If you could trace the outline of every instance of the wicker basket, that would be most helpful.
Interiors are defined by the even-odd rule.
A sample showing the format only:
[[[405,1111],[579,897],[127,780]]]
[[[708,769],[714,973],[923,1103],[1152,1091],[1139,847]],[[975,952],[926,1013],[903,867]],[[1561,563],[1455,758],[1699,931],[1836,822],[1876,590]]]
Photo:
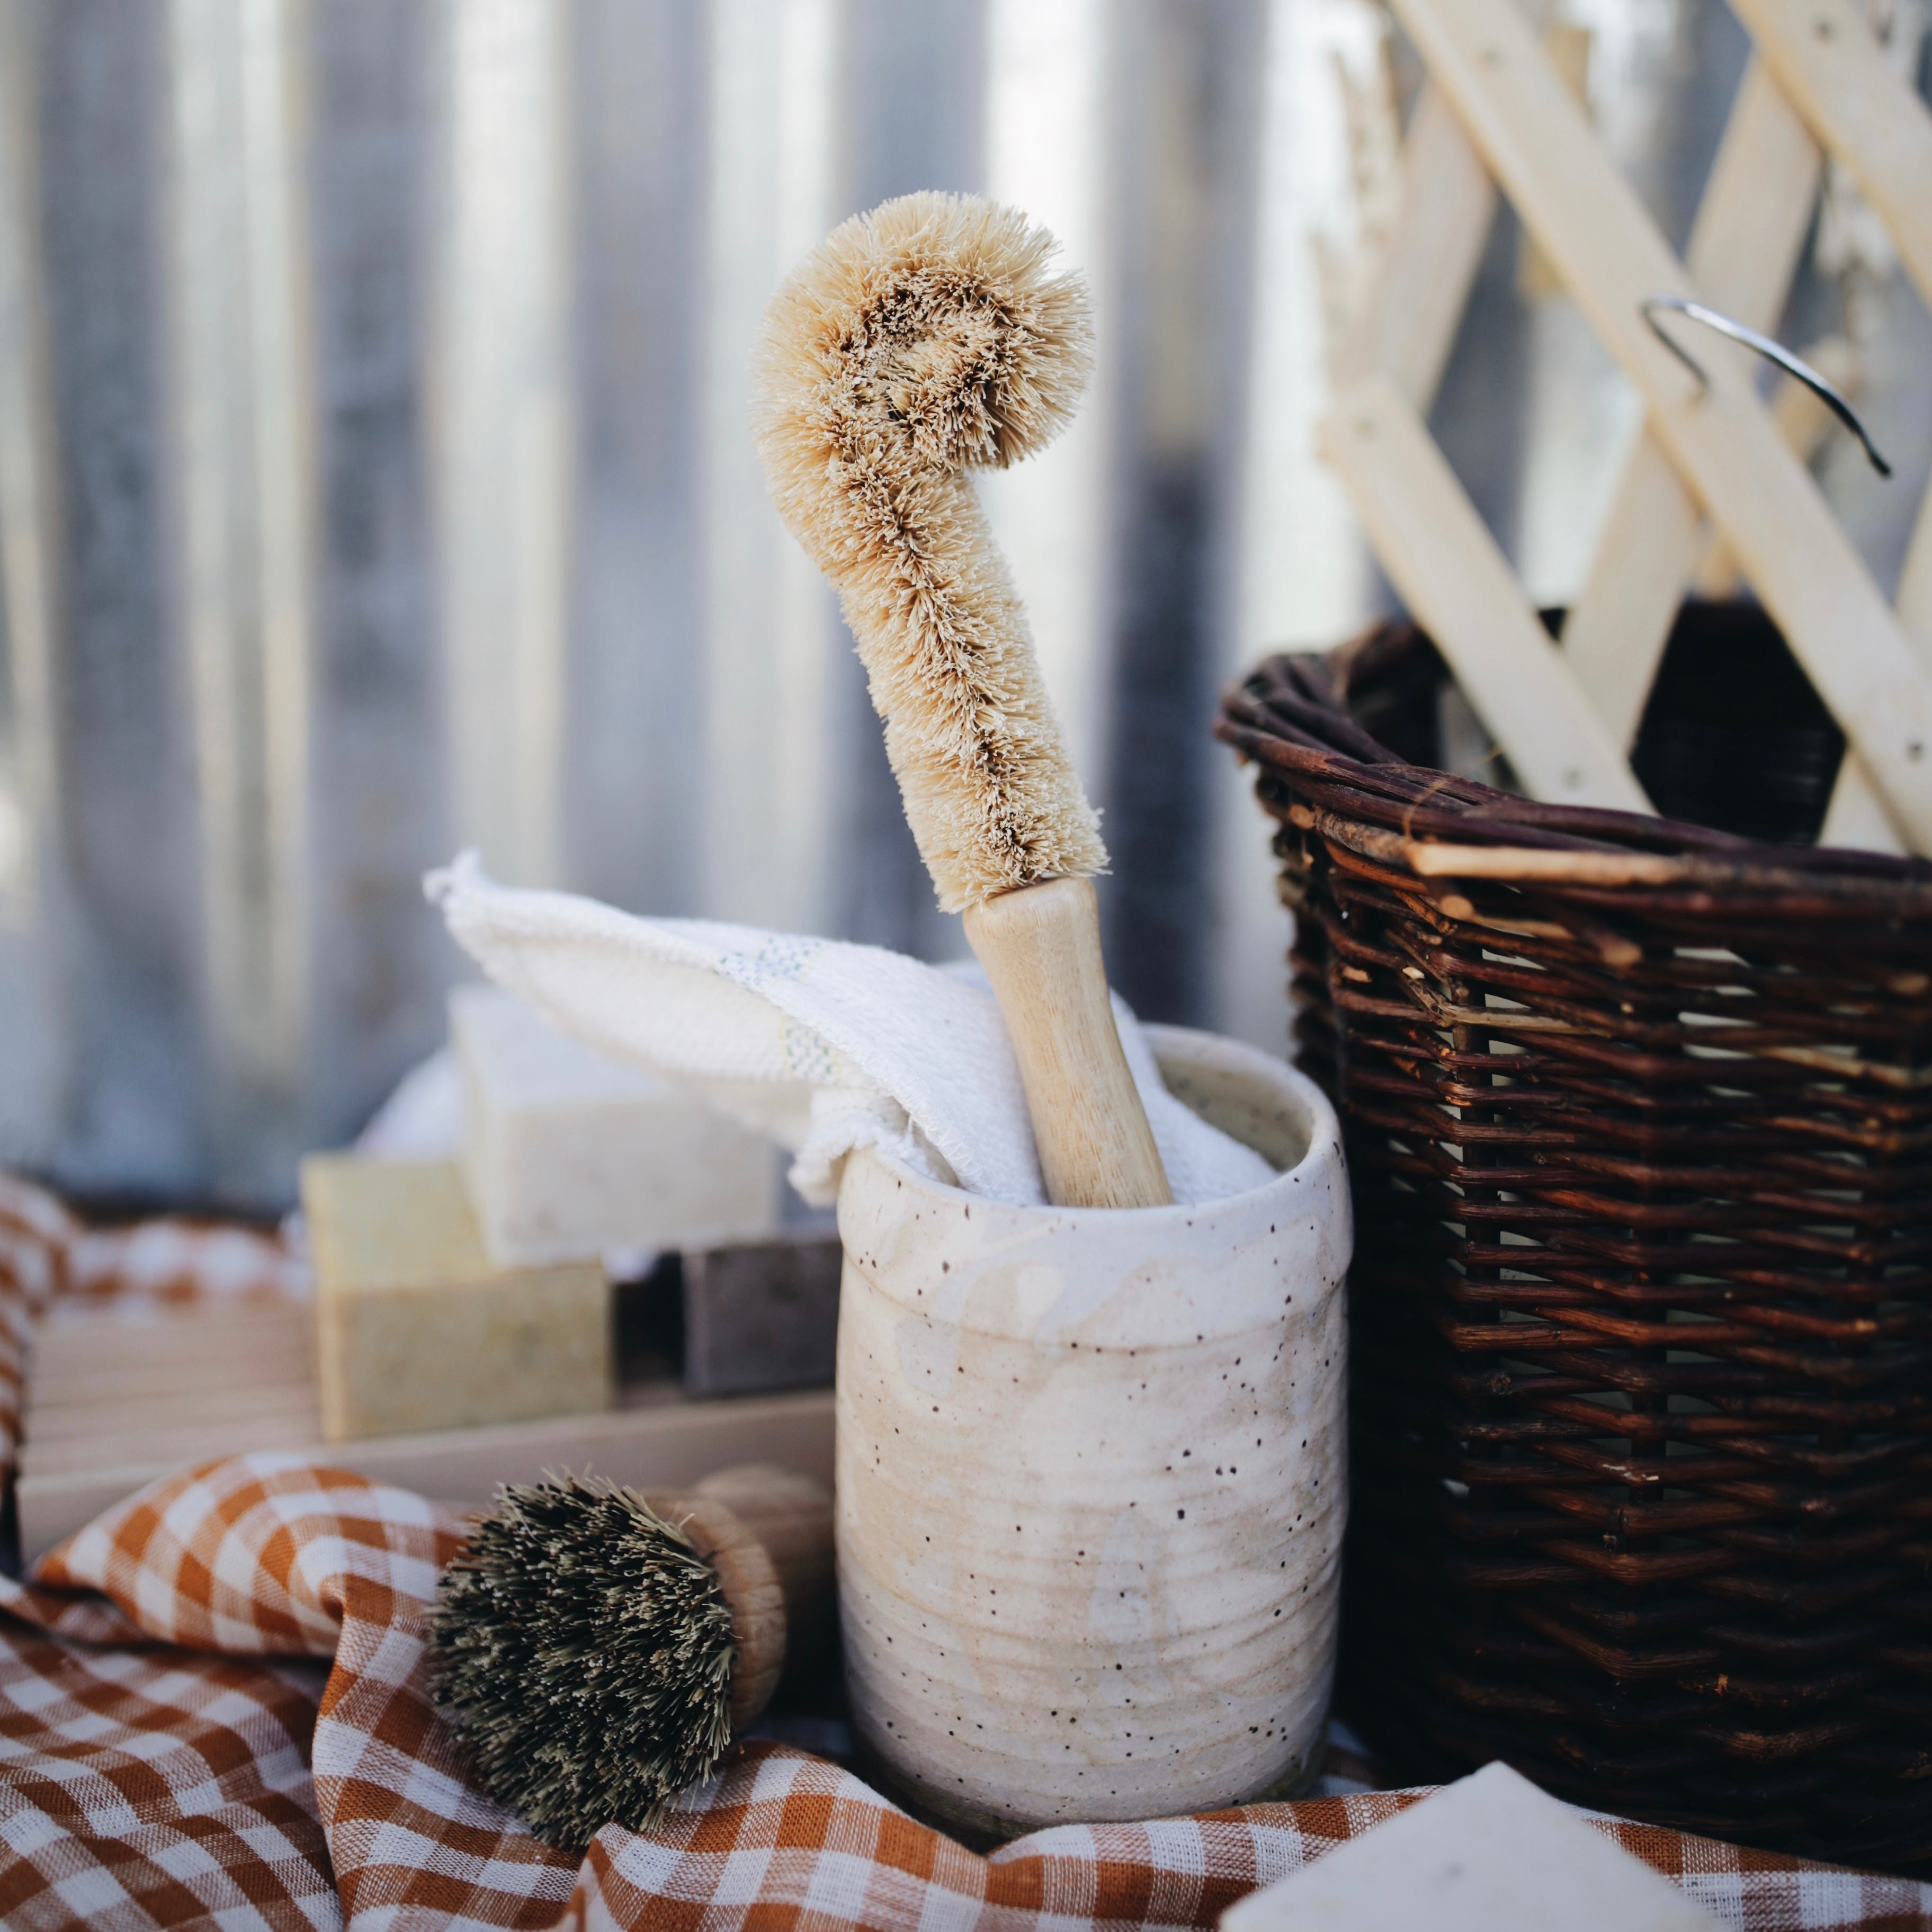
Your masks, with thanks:
[[[1545,806],[1408,762],[1363,730],[1360,718],[1399,742],[1430,735],[1435,655],[1408,626],[1387,626],[1335,656],[1276,658],[1227,699],[1219,733],[1257,764],[1298,928],[1293,964],[1303,1064],[1332,1086],[1346,1123],[1359,1237],[1352,1281],[1353,1465],[1343,1661],[1345,1706],[1407,1774],[1438,1774],[1501,1756],[1572,1798],[1700,1832],[1861,1864],[1910,1868],[1932,1858],[1932,864],[1762,844],[1672,820]]]

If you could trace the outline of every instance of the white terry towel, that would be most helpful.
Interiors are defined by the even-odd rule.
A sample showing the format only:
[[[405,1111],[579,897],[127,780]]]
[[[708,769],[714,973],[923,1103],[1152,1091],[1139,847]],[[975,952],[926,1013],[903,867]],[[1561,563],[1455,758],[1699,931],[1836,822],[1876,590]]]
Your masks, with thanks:
[[[469,851],[424,881],[455,938],[490,976],[564,1030],[604,1054],[698,1089],[714,1105],[794,1151],[793,1184],[808,1202],[825,1206],[836,1199],[840,1162],[853,1149],[873,1145],[924,1175],[1004,1202],[1039,1205],[1046,1199],[1018,1072],[995,1000],[971,972],[944,970],[878,948],[704,921],[638,917],[578,896],[499,886]],[[1116,997],[1114,1004],[1124,1048],[1178,1202],[1193,1205],[1261,1186],[1274,1172],[1260,1156],[1209,1125],[1167,1093],[1134,1016]]]

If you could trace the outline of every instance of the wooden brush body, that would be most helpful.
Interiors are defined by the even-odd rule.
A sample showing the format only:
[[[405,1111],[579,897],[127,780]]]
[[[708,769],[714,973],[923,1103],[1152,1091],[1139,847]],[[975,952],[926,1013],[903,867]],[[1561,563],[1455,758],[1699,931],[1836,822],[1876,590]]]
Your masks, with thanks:
[[[1097,901],[1089,880],[1065,878],[995,896],[968,908],[963,920],[968,939],[994,989],[1020,1067],[1048,1197],[1055,1205],[1130,1208],[1170,1204],[1173,1196],[1123,1049],[1112,1010],[1100,943]]]
[[[786,1669],[824,1661],[837,1630],[832,1493],[811,1476],[765,1464],[734,1466],[700,1482],[687,1498],[665,1498],[659,1513],[681,1522],[694,1549],[716,1570],[732,1616],[734,1648],[730,1715],[734,1733],[742,1733],[764,1712]]]

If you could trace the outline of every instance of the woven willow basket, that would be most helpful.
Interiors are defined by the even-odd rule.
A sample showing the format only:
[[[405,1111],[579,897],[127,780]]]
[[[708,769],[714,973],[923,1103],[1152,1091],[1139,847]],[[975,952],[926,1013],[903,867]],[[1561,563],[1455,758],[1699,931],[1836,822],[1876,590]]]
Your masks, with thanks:
[[[1932,864],[1758,844],[1678,822],[1543,805],[1406,761],[1361,728],[1360,715],[1400,740],[1427,720],[1434,652],[1407,626],[1388,626],[1333,656],[1277,657],[1228,698],[1219,734],[1257,764],[1298,932],[1292,959],[1302,1064],[1330,1086],[1344,1119],[1359,1232],[1351,1286],[1352,1511],[1345,1589],[1343,1705],[1406,1774],[1442,1774],[1501,1756],[1571,1798],[1717,1835],[1866,1864],[1921,1867],[1932,1858]]]

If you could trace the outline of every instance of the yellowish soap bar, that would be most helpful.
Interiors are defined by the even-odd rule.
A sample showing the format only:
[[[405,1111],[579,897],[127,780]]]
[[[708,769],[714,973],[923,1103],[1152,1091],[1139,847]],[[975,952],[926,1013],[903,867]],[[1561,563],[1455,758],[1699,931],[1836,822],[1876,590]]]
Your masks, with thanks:
[[[591,1262],[508,1269],[494,1267],[484,1249],[456,1163],[380,1161],[355,1156],[313,1156],[303,1163],[301,1187],[316,1270],[317,1360],[323,1435],[330,1442],[535,1419],[608,1408],[613,1397],[611,1293],[601,1266]]]

